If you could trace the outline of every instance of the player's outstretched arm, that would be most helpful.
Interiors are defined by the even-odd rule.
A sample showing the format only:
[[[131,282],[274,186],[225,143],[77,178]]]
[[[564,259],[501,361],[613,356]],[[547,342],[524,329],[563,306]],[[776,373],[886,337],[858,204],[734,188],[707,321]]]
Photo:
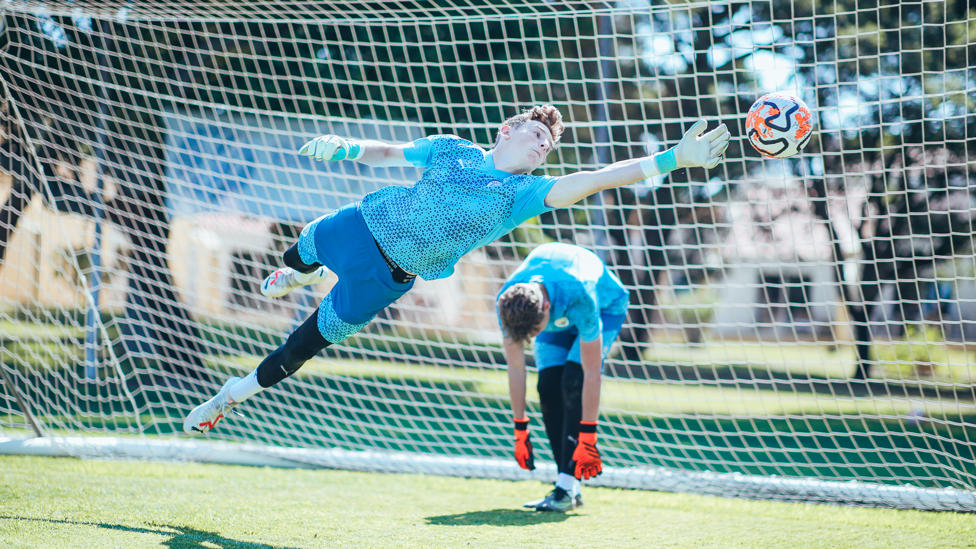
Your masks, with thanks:
[[[351,160],[375,167],[412,166],[405,156],[404,151],[413,143],[397,144],[389,144],[378,141],[347,138],[329,134],[315,138],[307,143],[297,152],[320,161],[330,161]]]
[[[568,207],[585,198],[600,191],[630,184],[658,175],[665,174],[678,168],[697,167],[714,168],[721,160],[730,140],[730,133],[724,124],[702,135],[707,125],[706,120],[699,120],[685,134],[676,146],[664,152],[648,157],[628,160],[614,163],[599,170],[579,172],[558,178],[546,198],[546,204],[551,207],[558,208]]]

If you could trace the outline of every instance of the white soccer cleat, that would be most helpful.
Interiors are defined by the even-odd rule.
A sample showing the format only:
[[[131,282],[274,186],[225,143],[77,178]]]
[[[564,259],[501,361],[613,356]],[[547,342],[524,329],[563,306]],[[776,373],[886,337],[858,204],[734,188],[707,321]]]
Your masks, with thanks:
[[[188,436],[194,437],[206,433],[215,428],[218,423],[228,414],[232,412],[237,403],[231,403],[229,395],[230,388],[242,379],[238,377],[231,377],[222,387],[216,396],[193,409],[187,416],[184,422],[183,429]]]
[[[321,266],[311,273],[303,274],[290,267],[286,267],[275,271],[265,279],[261,287],[261,294],[270,298],[278,298],[286,295],[296,288],[307,285],[317,284],[326,280],[330,272],[325,266]]]

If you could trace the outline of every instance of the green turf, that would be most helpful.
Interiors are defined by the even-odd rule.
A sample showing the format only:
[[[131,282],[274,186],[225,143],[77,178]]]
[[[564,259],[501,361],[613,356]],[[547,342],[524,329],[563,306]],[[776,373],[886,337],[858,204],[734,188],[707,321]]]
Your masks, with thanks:
[[[764,475],[802,476],[843,480],[854,479],[921,486],[971,488],[976,469],[976,459],[965,424],[972,424],[976,406],[971,400],[926,398],[874,398],[871,393],[841,395],[835,387],[790,391],[762,382],[715,380],[701,383],[667,379],[635,380],[607,377],[601,401],[606,426],[601,445],[607,463],[616,466],[651,465]],[[447,367],[360,360],[311,360],[295,377],[241,407],[242,412],[260,422],[229,420],[221,426],[220,438],[299,447],[381,448],[411,452],[489,457],[507,457],[510,433],[506,429],[509,407],[505,371],[487,368]],[[196,403],[178,392],[152,389],[157,381],[149,373],[130,380],[131,400],[112,383],[78,387],[52,372],[29,377],[22,389],[30,401],[45,406],[34,413],[50,432],[141,433],[168,436],[179,433],[183,416]],[[215,362],[222,375],[248,372],[257,365],[257,357],[238,357]],[[952,421],[902,421],[913,410],[922,410],[926,416]],[[89,397],[61,406],[63,395],[82,392]],[[9,415],[0,426],[13,423],[24,429],[23,420]],[[537,438],[539,455],[548,456],[548,443]],[[530,400],[530,408],[536,412],[539,403]],[[290,428],[279,428],[284,417]],[[8,410],[15,405],[7,398]]]
[[[244,547],[642,547],[768,547],[937,548],[976,547],[976,515],[803,505],[640,491],[585,488],[586,507],[568,515],[542,514],[520,509],[520,502],[540,496],[548,487],[539,483],[459,479],[418,475],[388,475],[320,470],[292,470],[175,463],[86,461],[71,459],[0,456],[0,547],[120,547],[221,548]]]
[[[838,380],[849,379],[856,367],[856,357],[852,343],[843,343],[837,346],[810,342],[779,343],[744,341],[720,341],[697,344],[672,343],[656,341],[643,357],[648,364],[668,364],[712,368],[741,367],[763,371],[791,374],[797,376],[812,376]],[[976,377],[976,354],[935,342],[926,346],[930,353],[933,377],[926,380],[970,384]],[[904,341],[876,341],[873,346],[878,362],[875,375],[898,383],[912,385],[919,381],[912,375],[912,366],[896,356],[896,351],[911,347]]]
[[[0,320],[0,340],[7,341],[54,341],[66,339],[79,340],[85,338],[85,331],[83,327],[56,324]]]
[[[601,407],[604,426],[601,447],[608,464],[618,466],[650,465],[764,475],[796,476],[971,489],[976,475],[976,457],[967,426],[976,422],[976,406],[969,385],[935,388],[930,382],[897,392],[906,383],[876,383],[856,391],[844,381],[853,364],[852,350],[807,343],[775,345],[757,342],[715,342],[697,346],[655,342],[652,359],[631,371],[609,371],[602,384]],[[487,363],[448,358],[457,352],[442,349],[419,363],[411,358],[396,362],[335,357],[311,360],[296,376],[240,408],[258,422],[229,420],[221,426],[221,437],[264,444],[307,447],[378,448],[435,454],[462,454],[486,457],[507,457],[509,404],[506,372]],[[127,383],[78,384],[84,373],[79,347],[67,343],[74,336],[38,326],[36,341],[0,343],[0,359],[19,370],[18,386],[44,428],[51,434],[133,434],[172,436],[180,432],[183,415],[200,401],[195,396],[158,387],[165,375],[153,361],[127,361],[101,370],[109,378],[123,371]],[[260,356],[213,356],[209,366],[221,377],[253,371]],[[0,429],[25,434],[27,425],[9,392],[0,390]],[[970,368],[967,354],[953,349],[937,367]],[[537,451],[547,457],[549,444],[537,437]],[[534,390],[529,390],[530,412],[539,412]],[[260,334],[245,331],[244,336],[226,327],[245,340],[256,341]],[[969,379],[958,371],[950,379]]]

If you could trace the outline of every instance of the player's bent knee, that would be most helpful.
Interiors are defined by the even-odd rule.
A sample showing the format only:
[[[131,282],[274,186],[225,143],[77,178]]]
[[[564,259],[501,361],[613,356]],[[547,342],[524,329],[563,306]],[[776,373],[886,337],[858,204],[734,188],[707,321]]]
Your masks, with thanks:
[[[298,244],[296,243],[286,250],[283,255],[283,261],[286,266],[302,273],[311,273],[322,265],[317,263],[311,265],[304,263],[299,252]]]

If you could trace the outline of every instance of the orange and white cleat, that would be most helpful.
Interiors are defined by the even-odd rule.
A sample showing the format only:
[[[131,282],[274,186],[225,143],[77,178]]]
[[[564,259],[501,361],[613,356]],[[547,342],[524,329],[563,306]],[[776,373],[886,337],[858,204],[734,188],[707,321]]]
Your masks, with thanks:
[[[216,396],[193,409],[187,416],[184,422],[183,429],[188,436],[194,437],[206,433],[215,428],[226,415],[231,413],[237,404],[231,401],[229,395],[230,388],[242,379],[239,377],[231,377],[222,387]]]

